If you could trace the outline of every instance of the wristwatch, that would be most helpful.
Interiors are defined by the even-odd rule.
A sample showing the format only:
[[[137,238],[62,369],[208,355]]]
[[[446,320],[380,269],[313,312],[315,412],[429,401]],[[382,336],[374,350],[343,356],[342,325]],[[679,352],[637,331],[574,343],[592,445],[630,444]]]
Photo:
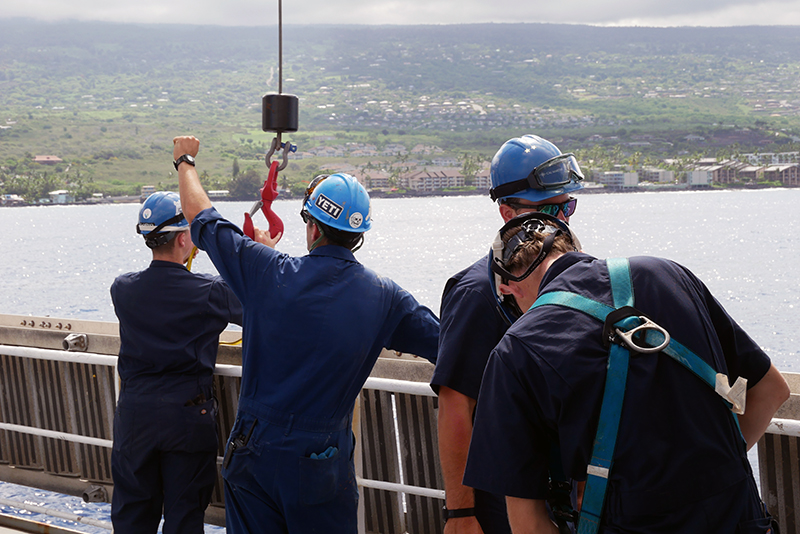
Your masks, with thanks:
[[[173,162],[175,168],[177,172],[179,166],[182,162],[186,162],[192,166],[195,166],[195,158],[188,154],[184,154],[177,159]]]
[[[475,507],[467,508],[453,509],[449,509],[445,506],[442,510],[442,518],[445,523],[450,519],[458,518],[475,516]]]

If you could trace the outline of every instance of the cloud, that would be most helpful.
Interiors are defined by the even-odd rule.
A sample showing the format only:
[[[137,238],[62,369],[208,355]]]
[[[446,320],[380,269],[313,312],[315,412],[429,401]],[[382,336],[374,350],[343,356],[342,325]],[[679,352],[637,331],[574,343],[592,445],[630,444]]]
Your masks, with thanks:
[[[702,5],[697,9],[666,14],[662,16],[644,15],[623,18],[609,25],[630,26],[694,26],[709,27],[762,25],[766,26],[777,25],[800,25],[800,4],[795,2],[777,1],[768,2],[733,4],[720,6],[712,10],[703,9]]]
[[[521,2],[517,0],[501,0],[490,2],[479,0],[347,0],[294,0],[283,4],[283,21],[288,24],[435,24],[538,22],[607,25],[672,26],[710,26],[800,24],[800,4],[795,0],[773,0],[754,4],[746,0],[678,0],[667,2],[660,0],[623,0],[612,2],[592,0],[566,0],[559,2]],[[103,0],[31,0],[5,3],[0,8],[0,17],[26,17],[51,21],[72,19],[140,23],[175,23],[238,26],[271,26],[277,22],[277,1],[231,0],[224,2],[217,0],[142,0],[126,3]]]

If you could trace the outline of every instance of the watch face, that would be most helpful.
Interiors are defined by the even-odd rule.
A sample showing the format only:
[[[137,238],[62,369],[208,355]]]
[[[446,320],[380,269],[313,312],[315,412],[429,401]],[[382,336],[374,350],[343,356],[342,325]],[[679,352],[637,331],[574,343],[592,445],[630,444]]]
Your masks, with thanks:
[[[187,154],[183,156],[184,160],[188,163],[192,165],[196,164],[195,163],[195,158],[192,156]]]

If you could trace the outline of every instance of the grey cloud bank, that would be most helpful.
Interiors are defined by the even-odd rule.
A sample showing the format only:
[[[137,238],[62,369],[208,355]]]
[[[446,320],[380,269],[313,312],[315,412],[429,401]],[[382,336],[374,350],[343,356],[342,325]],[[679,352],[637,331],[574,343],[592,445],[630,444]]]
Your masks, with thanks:
[[[506,0],[491,2],[468,0],[461,2],[450,0],[408,0],[398,1],[354,0],[346,2],[335,0],[301,0],[283,3],[284,22],[289,24],[456,24],[492,22],[505,23],[527,22],[588,24],[610,26],[729,26],[752,25],[800,25],[800,0],[783,1],[777,0],[755,3],[742,0],[679,0],[672,2],[629,0],[610,2],[599,2],[592,0],[566,0],[561,2],[537,3]],[[96,0],[75,0],[69,3],[58,0],[36,0],[25,2],[3,2],[0,6],[0,18],[21,17],[50,21],[75,20],[132,23],[157,23],[244,26],[268,26],[277,23],[277,1],[231,0],[225,3],[218,0],[178,0],[167,3],[160,0],[146,0],[130,3],[112,3]]]

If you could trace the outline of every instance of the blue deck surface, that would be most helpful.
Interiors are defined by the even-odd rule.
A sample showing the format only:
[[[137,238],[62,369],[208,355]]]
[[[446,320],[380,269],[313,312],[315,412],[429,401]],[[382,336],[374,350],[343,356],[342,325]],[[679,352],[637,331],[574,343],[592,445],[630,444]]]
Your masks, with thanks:
[[[110,523],[110,515],[111,505],[107,503],[85,503],[81,498],[4,482],[0,482],[0,498],[68,513]],[[0,514],[21,517],[43,523],[87,533],[96,534],[107,534],[111,531],[95,526],[83,524],[0,504]],[[205,534],[220,534],[225,532],[226,528],[206,524],[205,529]]]

